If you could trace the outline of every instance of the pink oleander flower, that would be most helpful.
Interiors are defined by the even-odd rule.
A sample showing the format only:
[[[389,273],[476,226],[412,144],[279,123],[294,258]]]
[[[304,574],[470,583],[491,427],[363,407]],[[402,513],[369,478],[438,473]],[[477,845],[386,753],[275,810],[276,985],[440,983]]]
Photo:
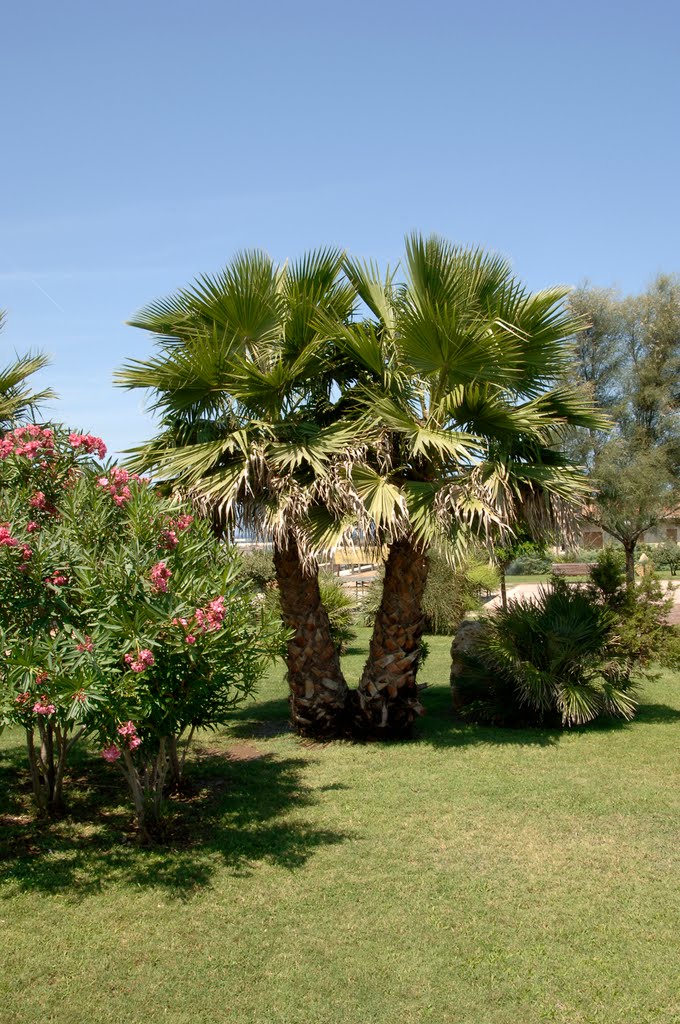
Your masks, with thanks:
[[[29,560],[32,557],[33,553],[32,549],[27,544],[22,544],[21,547],[22,559],[24,562]]]
[[[97,485],[108,490],[114,503],[119,507],[125,504],[131,497],[131,491],[128,485],[129,481],[137,481],[141,478],[136,474],[130,474],[127,470],[116,467],[112,467],[107,478],[105,475],[97,479]]]
[[[141,673],[148,667],[152,667],[155,663],[155,659],[153,653],[147,649],[138,651],[136,659],[132,654],[127,653],[124,657],[125,663],[129,666],[130,670],[136,673]]]
[[[94,647],[91,637],[86,635],[83,641],[77,644],[77,650],[80,652],[84,652],[93,653]]]
[[[168,550],[174,550],[177,546],[179,542],[176,532],[171,529],[166,529],[162,531],[159,547],[162,547]]]
[[[47,504],[45,494],[41,491],[37,491],[29,500],[29,507],[45,510],[47,508]]]
[[[132,721],[128,721],[128,722],[118,726],[117,730],[118,734],[124,737],[136,735],[137,730],[135,725]]]
[[[187,529],[192,523],[194,519],[193,515],[189,514],[182,514],[175,522],[173,526],[181,531]]]
[[[117,732],[123,739],[128,749],[133,750],[137,749],[141,744],[141,740],[137,734],[137,730],[135,725],[131,720],[117,728]]]
[[[46,695],[42,695],[33,705],[33,713],[41,715],[49,715],[55,713],[56,709],[54,704],[50,703]]]
[[[195,644],[196,640],[196,637],[192,635],[187,635],[185,639],[186,639],[186,643],[191,645]]]
[[[53,576],[47,578],[48,582],[55,586],[62,586],[68,583],[68,578],[62,571],[57,571],[51,575]]]
[[[43,670],[38,672],[35,678],[35,682],[38,686],[44,682],[48,677],[48,672]]]
[[[27,706],[25,705],[29,703],[31,696],[30,691],[24,691],[18,695],[15,699],[15,703],[21,707]]]
[[[73,432],[68,435],[68,439],[71,446],[75,449],[81,448],[90,455],[96,453],[101,460],[105,457],[107,451],[106,446],[101,439],[91,434],[84,435]]]
[[[11,535],[9,524],[2,524],[0,527],[0,546],[17,547],[19,542],[14,538]]]
[[[121,757],[121,751],[115,744],[111,744],[109,747],[102,749],[101,756],[109,763],[113,763]]]
[[[87,699],[87,695],[85,690],[81,688],[73,695],[72,700],[78,703],[85,703]]]
[[[173,573],[169,570],[165,562],[162,561],[153,566],[150,572],[150,579],[156,591],[165,593],[168,589],[168,582]]]
[[[32,533],[36,531],[40,528],[38,523],[34,521],[29,521],[27,525],[26,529],[28,533]]]

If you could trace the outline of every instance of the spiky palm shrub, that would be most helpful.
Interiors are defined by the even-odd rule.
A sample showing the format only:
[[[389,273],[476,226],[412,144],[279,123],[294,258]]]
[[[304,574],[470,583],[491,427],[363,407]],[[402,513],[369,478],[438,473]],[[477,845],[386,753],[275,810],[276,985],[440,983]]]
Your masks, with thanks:
[[[635,686],[630,677],[634,663],[620,644],[616,629],[616,617],[611,610],[593,602],[586,593],[565,584],[541,589],[536,599],[515,601],[507,611],[499,612],[472,651],[464,657],[465,667],[454,688],[454,706],[461,716],[479,722],[498,725],[560,725],[564,727],[583,725],[605,714],[632,720],[636,710]]]

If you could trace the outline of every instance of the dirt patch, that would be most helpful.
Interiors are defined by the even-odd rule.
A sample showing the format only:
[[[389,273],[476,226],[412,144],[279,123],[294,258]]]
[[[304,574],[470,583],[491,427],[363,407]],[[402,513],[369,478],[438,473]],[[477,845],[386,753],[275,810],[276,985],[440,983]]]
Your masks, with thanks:
[[[243,742],[237,743],[230,747],[227,753],[228,760],[233,761],[251,761],[265,757],[265,752],[254,744],[249,742]]]
[[[0,827],[26,826],[34,823],[34,819],[29,814],[18,814],[16,815],[8,814],[6,815],[0,815]]]

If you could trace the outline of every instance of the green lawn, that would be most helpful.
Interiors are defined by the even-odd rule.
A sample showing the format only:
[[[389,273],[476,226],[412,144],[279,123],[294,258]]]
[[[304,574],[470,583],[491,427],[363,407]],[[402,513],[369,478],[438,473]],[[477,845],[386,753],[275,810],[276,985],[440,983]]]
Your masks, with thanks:
[[[667,674],[645,687],[643,708],[636,723],[570,733],[505,731],[458,725],[448,716],[447,639],[434,638],[422,678],[434,685],[425,695],[428,712],[415,741],[398,746],[304,743],[284,731],[285,705],[281,669],[271,673],[258,700],[239,713],[228,733],[204,736],[191,773],[195,794],[178,808],[169,849],[142,850],[129,841],[129,813],[114,770],[85,756],[76,766],[72,819],[39,830],[26,818],[27,797],[18,772],[23,756],[18,733],[0,738],[0,812],[2,816],[0,1021],[4,1024],[180,1024],[373,1024],[431,1022],[438,1024],[676,1024],[680,1017],[680,960],[676,954],[680,918],[680,680]],[[97,808],[91,783],[94,772],[106,787],[104,805]],[[362,657],[359,651],[346,658],[348,671],[356,678]]]

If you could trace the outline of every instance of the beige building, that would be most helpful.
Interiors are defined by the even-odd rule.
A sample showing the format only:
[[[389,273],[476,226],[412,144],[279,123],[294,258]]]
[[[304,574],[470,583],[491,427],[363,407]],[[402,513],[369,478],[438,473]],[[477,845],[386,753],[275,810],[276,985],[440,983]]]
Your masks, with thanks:
[[[664,520],[652,528],[644,532],[639,542],[649,544],[662,544],[670,542],[680,543],[680,517],[674,516]],[[615,543],[616,541],[600,527],[588,522],[581,522],[580,527],[580,534],[578,546],[588,549],[600,549],[608,543]]]

